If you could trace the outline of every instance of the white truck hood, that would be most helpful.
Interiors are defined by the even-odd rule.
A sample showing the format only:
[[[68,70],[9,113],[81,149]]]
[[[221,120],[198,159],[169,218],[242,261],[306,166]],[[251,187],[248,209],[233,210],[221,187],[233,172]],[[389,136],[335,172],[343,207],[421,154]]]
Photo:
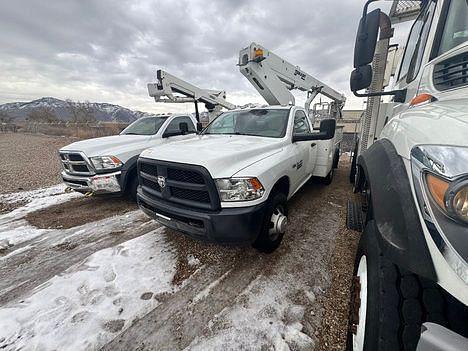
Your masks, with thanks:
[[[112,155],[120,158],[125,163],[127,155],[136,155],[142,150],[150,146],[154,146],[154,144],[157,140],[151,136],[141,135],[116,135],[104,137],[89,139],[72,143],[62,148],[61,150],[68,151],[80,151],[85,153],[88,157]],[[155,141],[150,144],[151,140]]]
[[[410,109],[404,112],[400,117],[392,119],[382,132],[381,137],[390,139],[396,146],[399,154],[409,160],[411,150],[414,146],[426,144],[437,145],[452,145],[468,147],[468,111],[466,105],[466,99],[449,100],[433,102],[423,106]]]
[[[284,141],[283,139],[250,136],[232,135],[203,135],[195,138],[148,149],[143,151],[140,156],[147,158],[173,162],[200,165],[206,168],[214,178],[226,178],[231,176],[248,166],[258,161],[281,151]]]

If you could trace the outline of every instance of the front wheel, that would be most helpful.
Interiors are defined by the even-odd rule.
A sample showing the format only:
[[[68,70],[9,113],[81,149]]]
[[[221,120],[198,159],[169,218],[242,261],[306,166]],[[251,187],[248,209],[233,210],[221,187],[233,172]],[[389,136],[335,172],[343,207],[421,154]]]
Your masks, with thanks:
[[[287,216],[288,212],[287,205],[287,197],[282,193],[274,193],[268,201],[268,203],[260,233],[253,245],[258,251],[266,253],[271,253],[277,249],[281,243],[287,226]]]
[[[436,283],[429,281],[403,269],[385,258],[379,247],[374,228],[374,222],[370,221],[367,225],[361,238],[356,257],[350,307],[351,305],[347,344],[347,350],[359,351],[373,350],[371,351],[416,350],[422,323],[426,321],[434,321],[443,322],[443,296]]]

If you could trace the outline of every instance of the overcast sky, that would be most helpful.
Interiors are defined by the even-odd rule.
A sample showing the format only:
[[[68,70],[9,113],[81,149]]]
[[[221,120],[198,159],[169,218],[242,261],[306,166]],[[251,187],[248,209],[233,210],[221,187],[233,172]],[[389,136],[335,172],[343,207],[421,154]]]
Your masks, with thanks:
[[[148,95],[145,84],[154,81],[156,69],[163,69],[201,87],[226,90],[228,100],[236,104],[264,101],[237,69],[238,51],[254,41],[269,49],[348,96],[347,108],[362,108],[362,102],[353,98],[349,90],[349,75],[351,70],[355,33],[364,1],[356,0],[258,0],[254,1],[236,0],[196,1],[192,0],[160,1],[59,0],[27,1],[1,1],[0,10],[0,103],[31,100],[45,96],[114,103],[131,108],[150,112],[191,111],[193,106],[156,104]]]

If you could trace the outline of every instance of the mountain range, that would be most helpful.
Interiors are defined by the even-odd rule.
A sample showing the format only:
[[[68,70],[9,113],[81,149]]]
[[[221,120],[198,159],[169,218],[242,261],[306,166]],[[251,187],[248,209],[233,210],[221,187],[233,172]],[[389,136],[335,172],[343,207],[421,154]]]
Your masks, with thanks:
[[[54,113],[57,118],[61,120],[70,120],[72,117],[70,111],[70,103],[72,104],[79,105],[79,102],[72,102],[50,97],[45,97],[28,102],[17,102],[7,103],[0,105],[0,113],[3,112],[15,120],[20,121],[24,120],[28,118],[28,114],[35,110],[46,109]],[[136,111],[117,105],[106,103],[87,103],[89,107],[93,112],[95,118],[99,121],[127,122],[128,123],[133,121],[141,117],[155,115],[146,112]]]

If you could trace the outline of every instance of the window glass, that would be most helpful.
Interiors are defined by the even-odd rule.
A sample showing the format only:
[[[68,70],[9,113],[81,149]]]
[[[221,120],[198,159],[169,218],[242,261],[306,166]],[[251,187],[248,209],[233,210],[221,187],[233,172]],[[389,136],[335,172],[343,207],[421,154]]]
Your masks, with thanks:
[[[196,129],[190,117],[186,116],[180,116],[182,117],[177,117],[172,120],[168,125],[166,129],[166,132],[173,133],[179,132],[180,130],[179,123],[183,122],[187,123],[188,127],[188,132],[196,132]]]
[[[280,138],[285,136],[290,109],[253,109],[251,110],[230,111],[222,114],[215,119],[206,129],[204,134],[226,134],[247,135]]]
[[[310,133],[310,127],[308,119],[303,111],[296,111],[294,120],[294,124],[293,133],[296,134],[301,134]]]
[[[452,0],[450,3],[443,30],[439,48],[438,55],[442,54],[463,43],[468,40],[468,2],[465,0]]]
[[[162,117],[147,117],[141,118],[137,120],[124,129],[121,133],[123,135],[152,135],[156,134],[168,117],[164,116]]]
[[[413,80],[419,71],[421,65],[425,47],[435,6],[435,2],[430,1],[422,11],[413,25],[408,39],[398,79],[400,80],[406,77],[406,81],[409,82]]]

